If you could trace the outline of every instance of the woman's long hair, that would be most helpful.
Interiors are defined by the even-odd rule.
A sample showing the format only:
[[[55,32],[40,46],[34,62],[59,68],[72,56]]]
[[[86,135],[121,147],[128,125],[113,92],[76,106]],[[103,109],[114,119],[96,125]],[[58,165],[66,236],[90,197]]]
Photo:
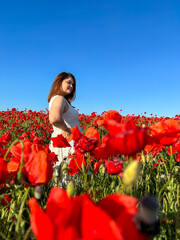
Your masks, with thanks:
[[[72,92],[68,95],[65,96],[65,99],[70,103],[75,99],[76,87],[76,80],[73,74],[65,72],[60,72],[62,73],[58,74],[53,83],[48,96],[48,102],[50,102],[51,98],[56,95],[61,95],[61,91],[62,81],[70,77],[72,78],[74,82],[73,84],[73,88]]]

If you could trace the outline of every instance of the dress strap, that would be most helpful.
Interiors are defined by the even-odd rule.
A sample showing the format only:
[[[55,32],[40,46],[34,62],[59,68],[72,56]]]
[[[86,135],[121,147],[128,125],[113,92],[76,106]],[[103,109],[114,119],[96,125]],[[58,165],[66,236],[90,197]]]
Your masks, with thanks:
[[[68,105],[73,106],[66,100],[68,99],[64,98],[68,104]]]

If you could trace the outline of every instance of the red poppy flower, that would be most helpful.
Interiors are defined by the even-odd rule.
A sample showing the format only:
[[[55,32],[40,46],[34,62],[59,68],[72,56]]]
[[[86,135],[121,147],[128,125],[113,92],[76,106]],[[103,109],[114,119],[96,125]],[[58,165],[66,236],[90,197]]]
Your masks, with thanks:
[[[176,143],[172,145],[172,154],[175,154],[176,152],[180,152],[180,141],[176,142]],[[167,149],[168,154],[171,155],[171,151],[169,146]]]
[[[4,133],[3,133],[1,137],[0,138],[0,144],[4,145],[3,146],[10,142],[12,140],[12,136],[10,132],[8,131]]]
[[[116,149],[112,148],[107,142],[107,144],[103,144],[99,147],[95,148],[92,153],[93,157],[97,159],[106,159],[113,156],[117,156],[119,153]]]
[[[146,145],[147,137],[146,129],[136,126],[133,120],[132,119],[127,122],[128,123],[121,124],[114,122],[116,121],[111,120],[107,121],[105,125],[104,126],[109,132],[109,134],[104,137],[103,140],[102,147],[94,151],[94,157],[95,157],[99,158],[102,153],[102,158],[106,155],[106,158],[120,154],[128,155],[132,155],[143,150],[145,145]],[[103,154],[104,150],[106,154]]]
[[[72,133],[67,139],[69,142],[73,140],[76,142],[82,135],[82,134],[79,129],[78,126],[74,126],[76,127],[71,128],[71,133]]]
[[[14,176],[16,176],[17,173],[19,169],[20,165],[20,160],[14,157],[12,157],[8,163],[7,165],[7,169],[10,174]]]
[[[1,199],[1,202],[2,206],[5,206],[10,203],[10,202],[12,198],[10,197],[6,194],[5,194],[3,199]]]
[[[80,170],[81,168],[82,170],[82,165],[83,163],[85,167],[86,165],[86,161],[85,156],[84,154],[76,153],[77,154],[73,154],[71,157],[71,159],[68,166],[69,170],[68,168],[69,175],[72,175],[70,176],[77,174]]]
[[[0,146],[0,158],[4,158],[4,156],[6,153],[8,149],[9,148],[1,148]],[[7,158],[7,159],[11,157],[12,156],[10,152],[9,151]]]
[[[97,147],[99,142],[98,143],[98,139],[94,138],[89,138],[83,135],[82,135],[80,139],[76,142],[75,143],[75,148],[76,152],[84,153],[87,152],[91,152]]]
[[[29,182],[34,186],[40,185],[42,184],[46,184],[52,179],[53,171],[52,163],[49,160],[48,162],[48,157],[47,153],[43,150],[42,150],[35,152],[36,151],[32,151],[32,152],[28,160],[28,162],[27,160],[23,169],[23,174],[28,181]]]
[[[0,158],[0,184],[6,183],[6,180],[10,178],[10,174],[8,173],[7,166],[7,162],[2,158]]]
[[[175,147],[172,147],[172,154],[175,154],[177,151]],[[171,150],[169,146],[167,149],[167,152],[170,156],[171,154]]]
[[[55,159],[55,156],[50,154],[46,146],[47,145],[33,144],[28,140],[24,140],[24,152],[23,165],[22,172],[25,179],[34,186],[42,184],[47,184],[51,179],[53,174],[53,170],[52,165]],[[21,158],[22,150],[22,146],[20,142],[12,147],[11,151],[14,156],[10,160],[7,166],[8,172],[12,174],[15,177],[20,167]]]
[[[94,163],[94,172],[96,175],[99,171],[100,166],[103,164],[102,160],[99,161]]]
[[[58,158],[56,154],[53,152],[49,152],[50,151],[49,149],[48,153],[47,157],[49,158],[47,160],[53,164],[57,162],[58,162]]]
[[[122,132],[110,138],[109,143],[111,146],[117,150],[119,154],[132,155],[143,150],[146,142],[146,132],[144,129],[140,128],[133,128],[133,129]]]
[[[158,139],[160,144],[165,145],[169,145],[175,143],[179,139],[180,135],[180,128],[179,123],[177,120],[171,119],[166,119],[168,120],[161,121],[149,126],[149,130],[151,130],[151,136],[156,137],[156,139]]]
[[[108,120],[106,121],[102,120],[98,120],[97,123],[99,126],[102,126],[110,132],[112,136],[113,135],[116,134],[116,133],[124,130],[124,125],[120,123],[115,122],[117,121],[112,120]]]
[[[144,149],[147,153],[151,152],[155,155],[165,147],[164,145],[159,143],[159,137],[158,139],[155,135],[154,137],[148,136],[147,138],[147,142],[145,147]]]
[[[173,145],[173,146],[177,152],[180,152],[180,141],[179,141],[174,144]]]
[[[134,216],[136,215],[137,211],[137,200],[133,197],[127,195],[119,194],[112,194],[114,195],[110,195],[99,201],[98,206],[102,208],[111,218],[120,226],[123,239],[128,240],[143,240],[147,239],[147,236],[138,232],[134,220]]]
[[[122,121],[122,116],[119,114],[120,113],[115,110],[109,110],[104,116],[103,118],[105,121],[110,120],[114,120],[119,123]]]
[[[176,161],[179,162],[180,162],[180,153],[178,153],[177,156]]]
[[[98,130],[94,128],[88,128],[85,133],[85,136],[89,138],[94,138],[98,139],[99,145],[100,143],[100,139]]]
[[[43,143],[43,139],[39,138],[36,136],[33,138],[33,143],[36,144],[42,144]]]
[[[154,163],[154,166],[151,168],[154,169],[159,165],[158,163]]]
[[[18,143],[13,146],[12,147],[10,151],[13,155],[17,159],[20,161],[21,161],[22,149],[22,145],[20,142]],[[32,147],[31,149],[32,144],[29,140],[25,140],[23,141],[24,149],[24,161],[26,161],[29,157],[32,151]]]
[[[178,121],[173,119],[168,119],[156,123],[152,125],[150,125],[148,129],[151,131],[151,136],[148,137],[147,146],[146,144],[145,149],[147,152],[151,152],[155,153],[158,149],[159,150],[163,148],[167,145],[170,145],[178,141],[178,140],[180,136],[180,127]]]
[[[41,240],[45,239],[50,240],[56,239],[67,240],[71,240],[86,239],[91,240],[95,239],[108,240],[110,239],[115,240],[129,240],[133,239],[144,240],[148,238],[146,236],[139,233],[133,220],[137,210],[136,207],[137,201],[135,198],[125,195],[117,194],[104,198],[96,206],[87,194],[71,198],[70,199],[64,189],[55,187],[51,189],[47,204],[46,210],[44,212],[38,204],[35,198],[29,199],[29,205],[31,213],[30,221],[32,230],[37,239]]]
[[[118,175],[122,173],[123,167],[123,161],[121,159],[117,158],[112,158],[114,159],[106,160],[105,159],[105,164],[107,172],[111,175],[115,174],[119,174]]]
[[[67,140],[68,139],[64,138],[62,134],[58,134],[60,135],[57,135],[57,137],[53,137],[49,138],[51,139],[53,143],[53,147],[57,147],[62,148],[71,147],[71,146]]]

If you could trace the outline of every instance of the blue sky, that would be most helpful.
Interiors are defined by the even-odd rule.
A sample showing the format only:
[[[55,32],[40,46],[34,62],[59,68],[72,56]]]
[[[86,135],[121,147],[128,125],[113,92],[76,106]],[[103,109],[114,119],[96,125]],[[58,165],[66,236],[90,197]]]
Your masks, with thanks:
[[[20,110],[29,109],[39,111],[48,108],[47,97],[51,86],[57,74],[63,71],[72,72],[77,80],[77,97],[73,104],[82,113],[89,114],[93,112],[101,113],[110,109],[121,110],[123,115],[144,113],[172,117],[180,113],[180,0],[151,0],[147,1],[141,0],[94,0],[78,1],[33,0],[29,1],[19,0],[0,0],[0,110],[10,109],[14,107]]]

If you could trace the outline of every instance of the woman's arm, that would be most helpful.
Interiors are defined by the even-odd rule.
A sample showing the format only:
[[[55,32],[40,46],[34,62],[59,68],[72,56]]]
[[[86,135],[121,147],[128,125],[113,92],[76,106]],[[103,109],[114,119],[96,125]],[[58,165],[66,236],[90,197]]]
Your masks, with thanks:
[[[64,137],[68,137],[71,133],[70,129],[68,128],[63,119],[62,116],[65,111],[66,107],[67,109],[67,104],[65,100],[62,96],[59,96],[55,98],[51,106],[49,113],[49,119],[50,123],[56,127],[60,128],[62,130],[62,134]]]

